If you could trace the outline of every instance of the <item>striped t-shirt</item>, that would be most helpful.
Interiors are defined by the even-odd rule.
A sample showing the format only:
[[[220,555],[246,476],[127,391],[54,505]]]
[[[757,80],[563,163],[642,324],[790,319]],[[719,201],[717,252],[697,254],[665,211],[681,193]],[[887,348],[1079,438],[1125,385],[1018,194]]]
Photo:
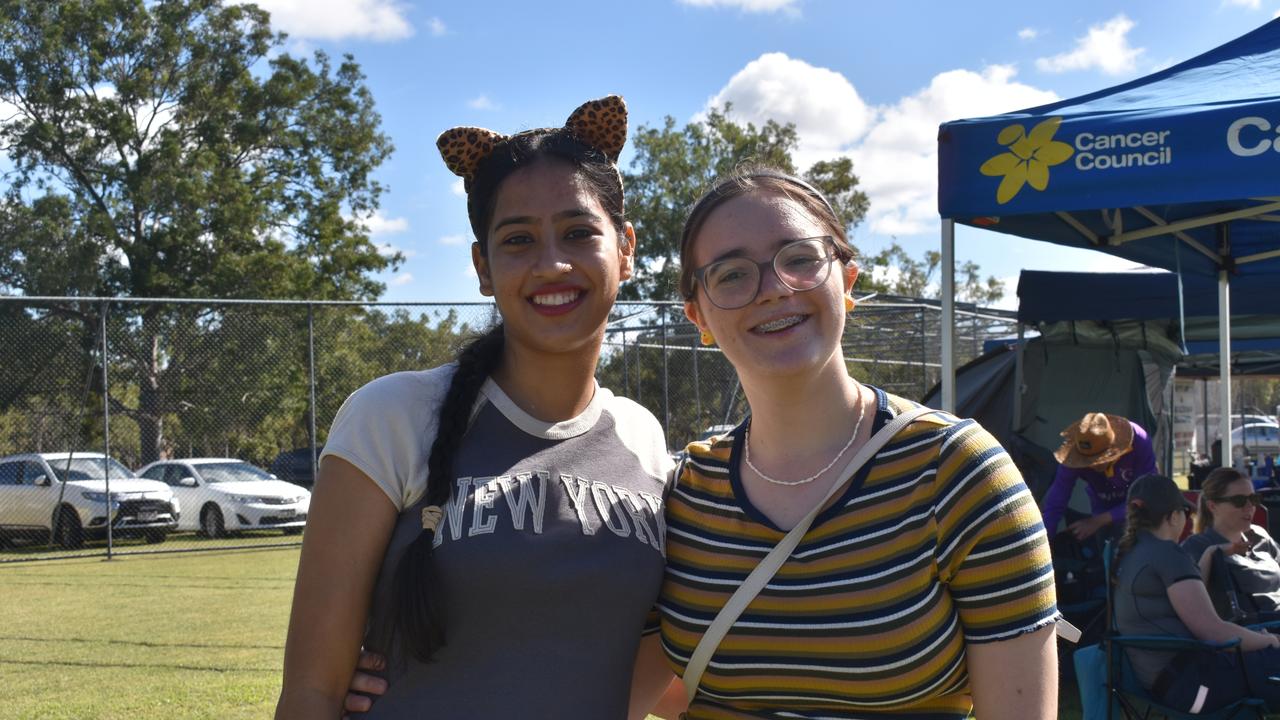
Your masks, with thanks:
[[[1051,559],[1039,512],[1017,469],[995,439],[976,423],[937,411],[912,422],[867,463],[833,504],[821,513],[789,559],[740,617],[712,657],[687,716],[692,720],[740,718],[861,718],[883,714],[899,718],[965,718],[972,706],[964,657],[965,644],[1003,640],[1047,626],[1057,618]],[[736,588],[785,533],[749,503],[738,473],[744,425],[722,437],[689,445],[689,457],[667,502],[667,567],[660,601],[662,641],[669,660],[681,675],[699,639]],[[876,429],[915,404],[877,389]]]

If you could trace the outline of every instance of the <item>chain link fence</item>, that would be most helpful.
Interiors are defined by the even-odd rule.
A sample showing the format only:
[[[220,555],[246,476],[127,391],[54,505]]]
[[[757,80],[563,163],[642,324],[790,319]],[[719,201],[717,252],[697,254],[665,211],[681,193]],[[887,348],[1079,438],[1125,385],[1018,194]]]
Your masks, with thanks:
[[[4,297],[0,299],[0,551],[0,561],[297,544],[305,524],[316,459],[334,414],[350,391],[389,372],[425,369],[449,361],[463,342],[496,320],[492,304],[417,304],[47,298]],[[734,371],[718,349],[704,347],[678,303],[618,303],[609,323],[597,373],[601,384],[646,406],[663,422],[673,451],[718,425],[736,423],[747,411]],[[881,296],[861,304],[850,317],[843,343],[846,360],[856,378],[909,398],[921,398],[939,379],[940,313],[936,302]],[[1013,314],[960,306],[957,324],[957,363],[980,355],[985,340],[1015,333]]]

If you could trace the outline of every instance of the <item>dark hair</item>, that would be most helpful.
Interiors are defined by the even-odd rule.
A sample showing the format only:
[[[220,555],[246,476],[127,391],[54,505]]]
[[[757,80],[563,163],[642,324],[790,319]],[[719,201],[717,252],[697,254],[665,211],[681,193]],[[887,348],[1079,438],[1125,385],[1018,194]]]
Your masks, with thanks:
[[[1202,532],[1213,525],[1213,516],[1208,507],[1208,501],[1219,501],[1224,495],[1227,486],[1239,480],[1248,480],[1247,475],[1232,467],[1219,467],[1211,471],[1202,483],[1194,528],[1196,532]]]
[[[494,148],[492,152],[479,163],[476,174],[468,188],[468,213],[473,232],[482,253],[487,255],[487,233],[501,184],[512,172],[543,160],[556,160],[569,164],[578,176],[594,194],[608,215],[616,230],[621,231],[625,222],[623,188],[617,167],[600,151],[585,144],[565,128],[529,130],[512,136]]]
[[[480,164],[468,188],[468,215],[481,253],[487,255],[487,231],[502,183],[515,171],[543,161],[565,162],[594,194],[620,234],[624,225],[622,180],[616,168],[602,152],[579,141],[566,128],[533,130],[520,133],[499,144]],[[453,491],[456,453],[468,428],[471,412],[484,382],[498,367],[504,348],[504,328],[501,322],[463,348],[457,358],[457,367],[439,412],[438,430],[429,454],[427,486],[422,504],[445,507]],[[407,546],[397,565],[393,582],[389,625],[378,629],[377,636],[384,647],[394,640],[408,654],[425,663],[446,640],[439,579],[432,558],[435,533],[426,529]]]
[[[693,206],[684,225],[680,247],[680,272],[678,289],[685,300],[692,300],[696,294],[693,257],[693,241],[712,211],[729,199],[753,193],[782,195],[796,202],[829,231],[835,241],[837,256],[843,264],[855,259],[854,250],[848,241],[844,223],[839,219],[830,203],[817,188],[802,179],[771,166],[751,164],[740,166],[728,175],[716,181]]]
[[[1183,512],[1184,505],[1164,514],[1155,511],[1140,499],[1128,500],[1126,507],[1125,529],[1117,543],[1116,553],[1112,565],[1113,582],[1118,572],[1121,558],[1130,551],[1136,542],[1139,530],[1153,530],[1158,527],[1174,512]]]

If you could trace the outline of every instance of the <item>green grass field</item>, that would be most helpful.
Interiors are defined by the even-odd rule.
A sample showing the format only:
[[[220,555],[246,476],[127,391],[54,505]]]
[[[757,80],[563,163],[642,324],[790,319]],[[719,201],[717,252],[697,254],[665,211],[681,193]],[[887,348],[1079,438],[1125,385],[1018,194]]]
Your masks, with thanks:
[[[0,565],[0,599],[5,604],[0,622],[0,719],[79,720],[168,720],[172,718],[270,719],[279,690],[284,641],[298,553],[297,548],[125,556],[109,561],[93,558]],[[1079,718],[1079,706],[1073,685],[1065,684],[1059,717]]]
[[[0,704],[0,718],[143,720],[170,718],[270,718],[279,691],[284,639],[298,556],[296,548],[271,550],[119,557],[109,562],[99,559],[69,560],[0,566],[0,597],[5,602],[0,629],[0,683],[6,697]]]

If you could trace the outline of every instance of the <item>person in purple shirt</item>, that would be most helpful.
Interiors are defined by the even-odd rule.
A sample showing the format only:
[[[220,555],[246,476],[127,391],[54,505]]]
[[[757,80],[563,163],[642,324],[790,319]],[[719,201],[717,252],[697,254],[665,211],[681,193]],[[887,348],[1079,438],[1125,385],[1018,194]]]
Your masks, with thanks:
[[[1087,413],[1080,420],[1062,431],[1063,445],[1054,453],[1060,465],[1053,482],[1043,501],[1042,514],[1045,527],[1051,537],[1056,533],[1071,496],[1076,479],[1085,481],[1090,505],[1090,517],[1070,523],[1067,528],[1078,540],[1083,540],[1112,525],[1118,527],[1124,523],[1128,487],[1138,478],[1157,471],[1154,454],[1149,437],[1141,426],[1121,416],[1102,413]]]

